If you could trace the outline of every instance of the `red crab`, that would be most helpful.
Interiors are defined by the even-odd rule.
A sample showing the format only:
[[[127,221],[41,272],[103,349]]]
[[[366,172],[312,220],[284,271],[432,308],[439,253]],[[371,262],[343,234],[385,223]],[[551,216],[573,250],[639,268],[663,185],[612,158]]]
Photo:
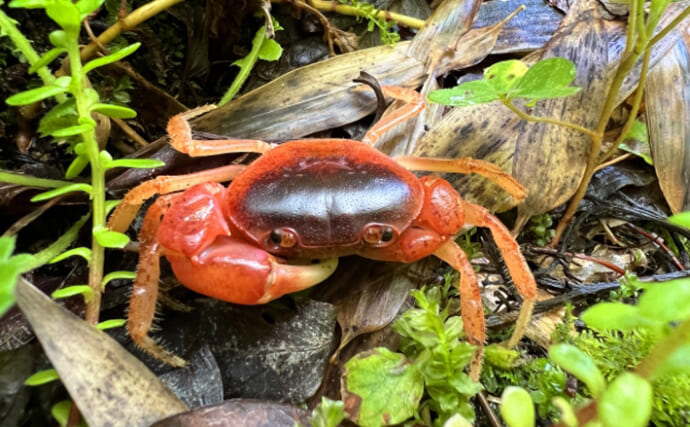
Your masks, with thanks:
[[[131,299],[127,326],[134,342],[151,355],[169,364],[181,366],[184,361],[161,347],[148,336],[154,314],[159,278],[159,257],[164,254],[180,282],[196,292],[229,302],[241,304],[262,304],[293,292],[316,285],[334,272],[338,257],[355,254],[369,259],[410,263],[430,255],[440,258],[461,273],[460,285],[461,307],[465,330],[471,342],[480,347],[471,372],[474,379],[478,377],[485,334],[485,323],[478,283],[469,260],[452,238],[467,224],[490,228],[524,303],[510,347],[522,337],[535,298],[536,284],[516,242],[503,224],[483,207],[464,201],[448,182],[435,176],[416,177],[410,170],[461,173],[477,173],[492,180],[518,199],[525,197],[524,188],[511,176],[492,164],[468,158],[450,159],[403,157],[390,158],[371,147],[381,134],[418,113],[425,107],[423,97],[413,90],[384,85],[383,94],[404,101],[404,105],[375,124],[360,142],[341,139],[304,139],[276,145],[257,140],[194,140],[184,115],[174,116],[167,126],[173,148],[192,156],[207,156],[221,153],[252,152],[264,154],[248,166],[232,165],[181,176],[163,176],[141,184],[128,192],[110,219],[109,228],[125,232],[144,200],[156,194],[162,194],[148,210],[141,229],[139,266]],[[317,265],[303,260],[322,260]],[[218,183],[232,181],[227,188]]]

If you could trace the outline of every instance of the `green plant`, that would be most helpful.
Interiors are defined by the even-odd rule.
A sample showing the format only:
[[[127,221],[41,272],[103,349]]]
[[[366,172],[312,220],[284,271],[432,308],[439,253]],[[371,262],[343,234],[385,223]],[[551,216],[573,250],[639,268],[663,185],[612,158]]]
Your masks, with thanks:
[[[536,244],[539,246],[545,246],[555,235],[555,230],[552,228],[553,222],[551,217],[548,213],[531,217],[528,226],[528,231],[532,232],[536,237]]]
[[[481,390],[481,385],[472,381],[464,371],[474,355],[476,347],[462,340],[464,335],[461,316],[450,316],[448,307],[443,305],[452,283],[448,279],[445,286],[428,288],[411,292],[418,306],[407,311],[394,323],[393,328],[401,337],[401,353],[393,353],[382,347],[356,356],[345,364],[346,372],[343,377],[343,385],[347,393],[362,400],[355,414],[350,407],[350,419],[364,426],[400,423],[413,416],[426,425],[440,425],[457,413],[468,419],[474,419],[474,411],[469,399]]]
[[[650,418],[658,425],[686,425],[690,420],[690,401],[686,398],[690,384],[690,279],[679,279],[662,283],[638,284],[643,291],[636,305],[630,305],[619,302],[604,302],[591,307],[580,316],[592,331],[575,338],[572,344],[556,344],[549,349],[550,358],[585,384],[589,395],[595,399],[597,409],[594,413],[583,411],[579,424],[596,419],[606,427],[615,425],[621,419],[625,419],[629,426],[646,425]]]
[[[396,22],[388,20],[385,15],[378,10],[371,4],[367,2],[358,0],[338,0],[341,4],[350,6],[355,10],[358,21],[363,18],[368,21],[367,27],[367,31],[372,32],[376,28],[378,28],[381,41],[385,44],[395,44],[400,40],[400,36],[394,29]]]
[[[274,40],[266,37],[266,25],[262,25],[255,35],[252,44],[252,48],[248,55],[236,61],[231,64],[240,67],[238,74],[229,88],[218,103],[219,107],[230,101],[239,91],[249,76],[251,71],[259,59],[266,61],[275,61],[279,59],[282,54],[282,47]],[[278,31],[282,29],[277,20],[272,18],[274,30]]]
[[[5,101],[10,105],[17,106],[55,99],[58,103],[43,117],[40,127],[43,132],[58,140],[68,140],[76,156],[66,172],[66,179],[74,179],[89,165],[91,174],[91,183],[68,183],[33,197],[34,201],[44,200],[63,194],[76,191],[87,192],[92,204],[92,243],[89,253],[89,285],[91,296],[87,305],[86,320],[95,324],[98,318],[103,272],[104,248],[122,248],[129,240],[126,235],[109,231],[105,225],[105,219],[108,208],[105,198],[105,173],[108,169],[122,167],[147,168],[161,166],[162,162],[143,159],[126,159],[114,160],[108,152],[100,149],[95,137],[96,122],[91,115],[98,113],[115,118],[133,118],[137,113],[126,107],[100,102],[99,94],[88,85],[87,73],[97,68],[120,60],[133,52],[139,47],[139,42],[109,55],[95,59],[83,64],[80,58],[79,41],[81,22],[92,12],[100,7],[104,0],[80,0],[74,3],[68,0],[13,0],[9,6],[43,10],[62,29],[51,32],[49,38],[55,47],[39,58],[13,21],[0,11],[0,28],[14,43],[31,64],[30,72],[37,72],[45,85],[12,96]],[[70,74],[54,78],[45,66],[66,53],[70,68]],[[35,185],[42,186],[41,181],[9,174],[4,174],[4,181],[26,183],[27,178]]]

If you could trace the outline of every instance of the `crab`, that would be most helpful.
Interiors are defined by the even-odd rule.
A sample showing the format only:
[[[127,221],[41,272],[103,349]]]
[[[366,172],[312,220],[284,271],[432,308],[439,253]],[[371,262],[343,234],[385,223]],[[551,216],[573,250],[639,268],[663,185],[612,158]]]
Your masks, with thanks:
[[[139,236],[140,245],[139,264],[130,303],[127,327],[134,342],[144,351],[169,365],[184,366],[184,360],[162,347],[148,335],[154,316],[158,289],[160,256],[166,256],[177,279],[186,287],[201,294],[232,303],[250,305],[261,304],[320,283],[336,270],[338,256],[356,255],[375,260],[409,263],[434,255],[460,273],[459,288],[464,329],[470,341],[479,347],[469,372],[474,379],[478,378],[486,335],[483,308],[477,278],[466,255],[453,239],[466,224],[489,228],[523,301],[514,333],[507,344],[512,348],[524,334],[536,295],[536,283],[515,239],[504,225],[484,207],[465,201],[447,181],[434,175],[418,177],[410,171],[478,174],[492,180],[519,201],[525,197],[525,190],[512,176],[493,164],[470,158],[451,159],[398,156],[391,158],[372,147],[383,133],[417,114],[425,107],[423,96],[412,89],[382,85],[382,94],[405,102],[402,106],[373,125],[361,141],[342,139],[307,139],[290,141],[277,145],[258,140],[194,140],[185,113],[171,117],[167,129],[172,147],[193,157],[229,153],[258,153],[262,155],[250,165],[229,165],[186,175],[159,177],[130,189],[107,223],[111,230],[125,232],[145,200],[160,195],[145,214]]]

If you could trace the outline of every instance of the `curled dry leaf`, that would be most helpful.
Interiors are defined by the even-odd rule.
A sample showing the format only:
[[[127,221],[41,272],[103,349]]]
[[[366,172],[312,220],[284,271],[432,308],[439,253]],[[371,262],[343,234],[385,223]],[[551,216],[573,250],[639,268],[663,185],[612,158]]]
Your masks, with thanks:
[[[679,40],[674,48],[669,50],[649,75],[645,87],[646,116],[649,133],[649,141],[655,168],[663,194],[673,213],[676,214],[690,209],[690,126],[690,56],[683,40]]]
[[[58,372],[63,383],[85,419],[91,426],[117,425],[146,426],[165,417],[187,410],[186,406],[150,371],[137,359],[106,334],[66,311],[24,279],[20,279],[15,291],[17,303],[28,319],[52,364]]]

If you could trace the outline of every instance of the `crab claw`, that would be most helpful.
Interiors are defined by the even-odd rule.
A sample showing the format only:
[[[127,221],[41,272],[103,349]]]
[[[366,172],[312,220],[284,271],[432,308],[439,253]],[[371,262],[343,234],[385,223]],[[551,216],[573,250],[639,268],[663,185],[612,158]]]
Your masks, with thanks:
[[[278,259],[267,252],[242,240],[227,236],[218,236],[212,244],[190,258],[180,254],[166,253],[175,274],[182,284],[199,293],[218,299],[233,303],[249,305],[262,304],[278,298],[286,294],[309,288],[323,281],[335,271],[338,262],[337,258],[323,261],[317,264],[303,265],[293,265],[281,263]]]

